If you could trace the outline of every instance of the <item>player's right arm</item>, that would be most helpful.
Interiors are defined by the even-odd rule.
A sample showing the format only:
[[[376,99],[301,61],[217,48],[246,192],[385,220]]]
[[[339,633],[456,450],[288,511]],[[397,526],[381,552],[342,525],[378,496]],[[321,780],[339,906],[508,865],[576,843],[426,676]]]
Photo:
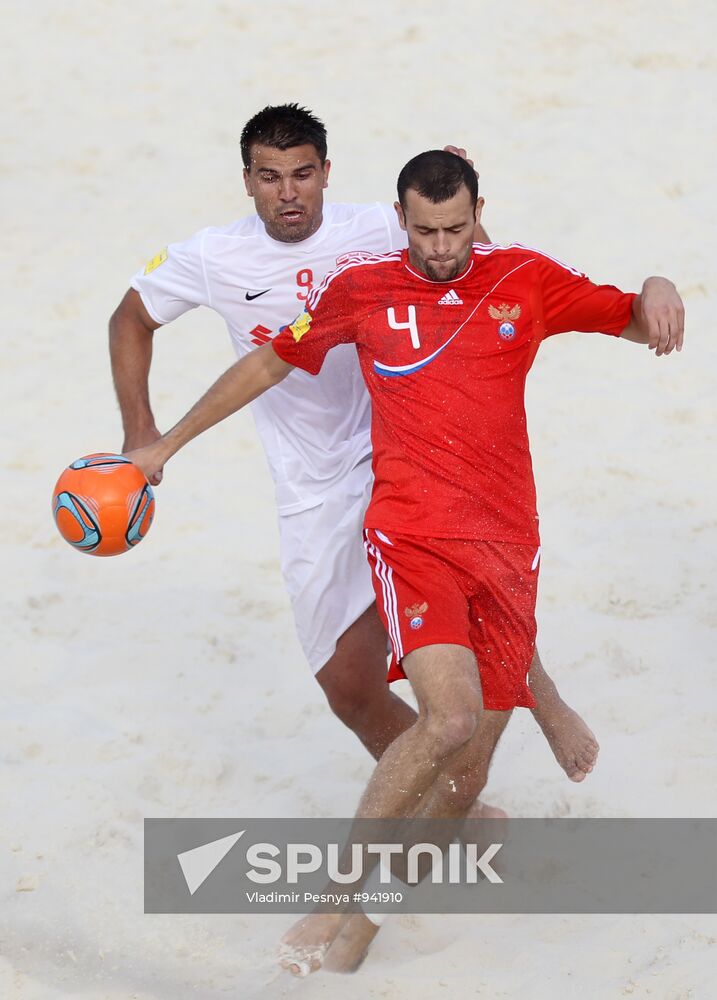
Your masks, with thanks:
[[[641,293],[633,300],[631,321],[621,333],[621,337],[636,343],[646,345],[658,356],[671,353],[673,349],[682,350],[684,339],[684,305],[675,286],[670,280],[660,276],[651,276],[644,280]]]
[[[172,429],[152,443],[126,453],[127,457],[142,470],[150,481],[172,456],[195,437],[239,410],[285,378],[293,368],[276,354],[270,342],[252,351],[227,370]]]
[[[158,439],[160,435],[151,408],[148,381],[152,358],[154,331],[200,305],[208,305],[210,301],[204,258],[204,242],[209,230],[204,229],[183,242],[169,244],[131,278],[130,287],[110,320],[110,352],[113,377],[121,412],[124,431],[123,451],[135,449]],[[161,466],[150,480],[154,485],[162,480]]]
[[[111,317],[109,324],[109,340],[112,376],[121,413],[124,436],[123,451],[139,448],[156,440],[162,435],[156,426],[150,402],[149,389],[149,373],[152,359],[154,331],[160,326],[149,314],[136,290],[130,288]],[[150,481],[155,484],[161,481],[161,468]]]

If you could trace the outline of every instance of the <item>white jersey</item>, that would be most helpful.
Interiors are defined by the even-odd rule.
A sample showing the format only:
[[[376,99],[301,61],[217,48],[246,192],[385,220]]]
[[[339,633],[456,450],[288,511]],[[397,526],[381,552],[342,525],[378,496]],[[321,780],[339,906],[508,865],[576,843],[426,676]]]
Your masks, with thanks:
[[[184,242],[171,244],[131,279],[131,285],[139,294],[149,314],[157,323],[166,324],[199,304],[212,308],[225,319],[236,353],[240,357],[274,337],[282,326],[292,322],[302,310],[309,292],[352,251],[386,252],[407,246],[393,207],[376,203],[369,205],[325,204],[322,225],[310,238],[294,244],[273,240],[256,214],[222,227],[208,227]],[[321,503],[335,485],[371,452],[370,405],[353,344],[339,346],[329,354],[318,378],[298,369],[250,405],[274,480],[278,510],[282,515],[304,510]]]

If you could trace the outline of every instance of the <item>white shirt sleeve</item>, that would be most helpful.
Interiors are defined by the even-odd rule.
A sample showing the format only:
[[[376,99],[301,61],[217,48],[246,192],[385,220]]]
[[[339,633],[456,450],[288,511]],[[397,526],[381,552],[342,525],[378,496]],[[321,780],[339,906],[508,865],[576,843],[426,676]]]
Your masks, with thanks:
[[[157,322],[163,325],[170,322],[186,312],[200,305],[210,305],[210,299],[203,258],[203,243],[207,230],[203,230],[183,242],[170,244],[149,261],[146,266],[132,277],[130,284],[139,294],[150,316]]]
[[[392,204],[380,204],[379,206],[385,218],[388,230],[390,242],[390,251],[403,250],[408,246],[407,235],[400,227],[395,209]]]

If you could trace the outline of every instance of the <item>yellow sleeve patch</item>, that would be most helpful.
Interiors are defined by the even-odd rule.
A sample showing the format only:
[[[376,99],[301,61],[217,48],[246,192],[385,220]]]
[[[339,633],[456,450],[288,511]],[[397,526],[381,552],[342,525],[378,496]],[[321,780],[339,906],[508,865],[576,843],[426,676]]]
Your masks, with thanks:
[[[161,251],[148,261],[143,272],[145,276],[152,272],[168,259],[168,252],[166,247],[161,250]]]
[[[305,311],[288,327],[292,333],[294,341],[298,343],[310,328],[311,322],[311,316]]]

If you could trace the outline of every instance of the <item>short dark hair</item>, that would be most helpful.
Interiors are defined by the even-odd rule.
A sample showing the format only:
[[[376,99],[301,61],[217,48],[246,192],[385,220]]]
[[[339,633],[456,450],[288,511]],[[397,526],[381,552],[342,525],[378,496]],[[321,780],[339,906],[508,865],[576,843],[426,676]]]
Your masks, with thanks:
[[[283,150],[299,145],[310,144],[314,146],[322,163],[326,160],[327,150],[326,129],[322,121],[309,110],[294,103],[275,106],[266,106],[249,120],[242,131],[240,142],[242,159],[246,169],[250,169],[250,154],[252,144],[260,144]]]
[[[456,195],[461,186],[465,184],[475,205],[478,197],[478,178],[473,168],[462,158],[455,154],[441,150],[431,150],[419,154],[413,158],[402,168],[397,181],[398,199],[404,210],[406,190],[411,189],[434,203],[442,203]]]

